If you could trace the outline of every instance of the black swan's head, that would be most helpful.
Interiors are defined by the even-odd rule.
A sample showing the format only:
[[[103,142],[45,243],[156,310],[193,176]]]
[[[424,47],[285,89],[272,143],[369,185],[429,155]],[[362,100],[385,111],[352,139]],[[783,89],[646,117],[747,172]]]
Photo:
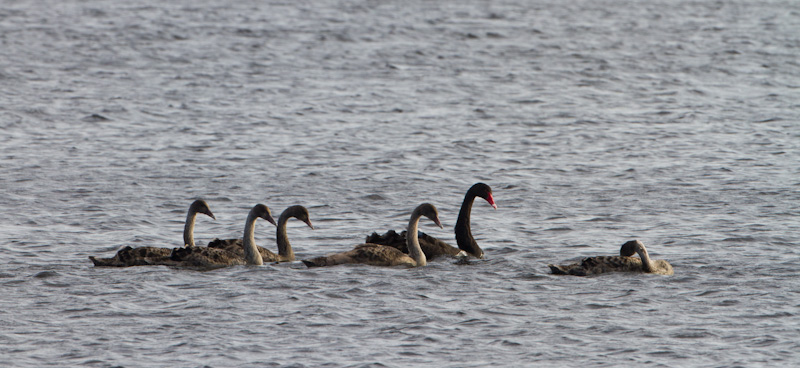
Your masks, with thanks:
[[[469,190],[477,196],[482,198],[486,200],[494,209],[497,209],[497,206],[494,200],[491,187],[489,185],[482,183],[476,183]]]

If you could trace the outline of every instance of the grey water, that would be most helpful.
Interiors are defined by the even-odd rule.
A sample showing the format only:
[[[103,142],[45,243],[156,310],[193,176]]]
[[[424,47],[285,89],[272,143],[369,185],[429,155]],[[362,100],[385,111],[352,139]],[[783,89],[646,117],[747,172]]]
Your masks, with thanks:
[[[387,367],[585,366],[742,367],[800,365],[800,45],[800,3],[788,0],[730,1],[511,0],[423,1],[23,1],[7,0],[0,7],[0,159],[0,365],[11,367],[83,366],[102,367],[166,366]],[[248,208],[263,202],[276,214],[295,203],[309,207],[315,231],[294,219],[288,230],[298,260],[352,248],[373,231],[402,230],[414,206],[427,201],[438,206],[445,230],[423,220],[421,230],[454,243],[452,229],[465,191],[476,181],[492,186],[498,210],[478,198],[472,212],[472,230],[487,258],[465,265],[441,258],[417,270],[360,266],[307,269],[300,262],[200,271],[164,267],[94,268],[87,256],[111,257],[122,246],[180,247],[185,212],[193,199],[204,198],[218,218],[199,217],[195,237],[200,245],[213,238],[241,236]],[[584,278],[550,275],[546,265],[617,253],[621,243],[640,238],[655,258],[671,261],[676,275],[611,274]],[[275,228],[263,221],[256,227],[256,243],[275,250]]]

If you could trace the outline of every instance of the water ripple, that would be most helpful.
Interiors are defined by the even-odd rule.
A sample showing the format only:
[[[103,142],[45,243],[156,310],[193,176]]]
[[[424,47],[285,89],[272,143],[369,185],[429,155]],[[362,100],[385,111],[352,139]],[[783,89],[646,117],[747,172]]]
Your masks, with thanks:
[[[516,1],[412,2],[224,3],[143,3],[132,7],[104,1],[43,7],[13,1],[0,10],[5,55],[0,60],[3,106],[0,112],[0,183],[7,215],[0,229],[3,235],[0,366],[92,365],[337,367],[562,365],[707,366],[796,365],[796,246],[799,242],[797,88],[796,2],[650,2],[638,4],[577,1],[538,3]],[[466,188],[480,180],[493,186],[497,212],[479,198],[472,209],[472,233],[486,253],[487,260],[433,259],[425,269],[353,267],[308,270],[299,262],[200,271],[162,267],[94,269],[87,256],[110,256],[123,246],[180,246],[186,207],[196,197],[208,200],[218,220],[200,219],[194,233],[201,244],[215,237],[240,237],[248,208],[259,202],[277,211],[298,203],[310,208],[316,231],[290,221],[289,233],[298,260],[349,249],[373,231],[405,228],[411,208],[424,201],[437,204],[445,230],[423,223],[423,230],[454,243],[453,229]],[[551,276],[546,265],[617,253],[622,242],[636,237],[646,243],[652,257],[671,261],[676,276],[608,275],[581,278]],[[258,224],[256,243],[275,249],[274,228]]]

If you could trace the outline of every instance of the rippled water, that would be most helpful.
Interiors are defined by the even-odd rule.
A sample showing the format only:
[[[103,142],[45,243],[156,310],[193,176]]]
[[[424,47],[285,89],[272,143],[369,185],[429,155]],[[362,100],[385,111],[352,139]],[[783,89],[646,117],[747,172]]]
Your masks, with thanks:
[[[799,278],[800,208],[800,5],[793,1],[403,1],[231,2],[197,0],[131,4],[108,1],[4,2],[0,12],[0,195],[3,209],[0,274],[0,366],[291,366],[295,367],[522,366],[794,366],[800,364]],[[316,231],[295,220],[288,228],[298,259],[351,248],[371,232],[403,228],[412,208],[426,200],[438,206],[446,231],[423,222],[421,230],[449,240],[464,191],[478,180],[493,186],[498,211],[479,200],[473,210],[473,231],[488,257],[465,267],[444,259],[412,270],[358,266],[307,270],[301,263],[231,268],[202,272],[163,267],[93,268],[88,255],[111,257],[122,245],[178,247],[186,209],[194,198],[206,198],[218,219],[198,219],[197,241],[240,235],[248,208],[262,202],[278,213],[294,203],[309,207]],[[549,276],[546,264],[617,252],[624,240],[642,239],[654,257],[672,262],[675,276],[615,275],[582,278]],[[274,248],[274,229],[259,222],[256,242]]]

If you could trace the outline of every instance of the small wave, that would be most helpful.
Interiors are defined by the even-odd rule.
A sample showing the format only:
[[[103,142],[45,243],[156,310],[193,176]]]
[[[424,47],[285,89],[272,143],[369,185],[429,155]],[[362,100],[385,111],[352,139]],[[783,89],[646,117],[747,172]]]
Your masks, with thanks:
[[[33,276],[35,277],[33,278],[41,278],[39,279],[54,277],[59,276],[59,274],[57,272],[53,271],[42,271]]]

